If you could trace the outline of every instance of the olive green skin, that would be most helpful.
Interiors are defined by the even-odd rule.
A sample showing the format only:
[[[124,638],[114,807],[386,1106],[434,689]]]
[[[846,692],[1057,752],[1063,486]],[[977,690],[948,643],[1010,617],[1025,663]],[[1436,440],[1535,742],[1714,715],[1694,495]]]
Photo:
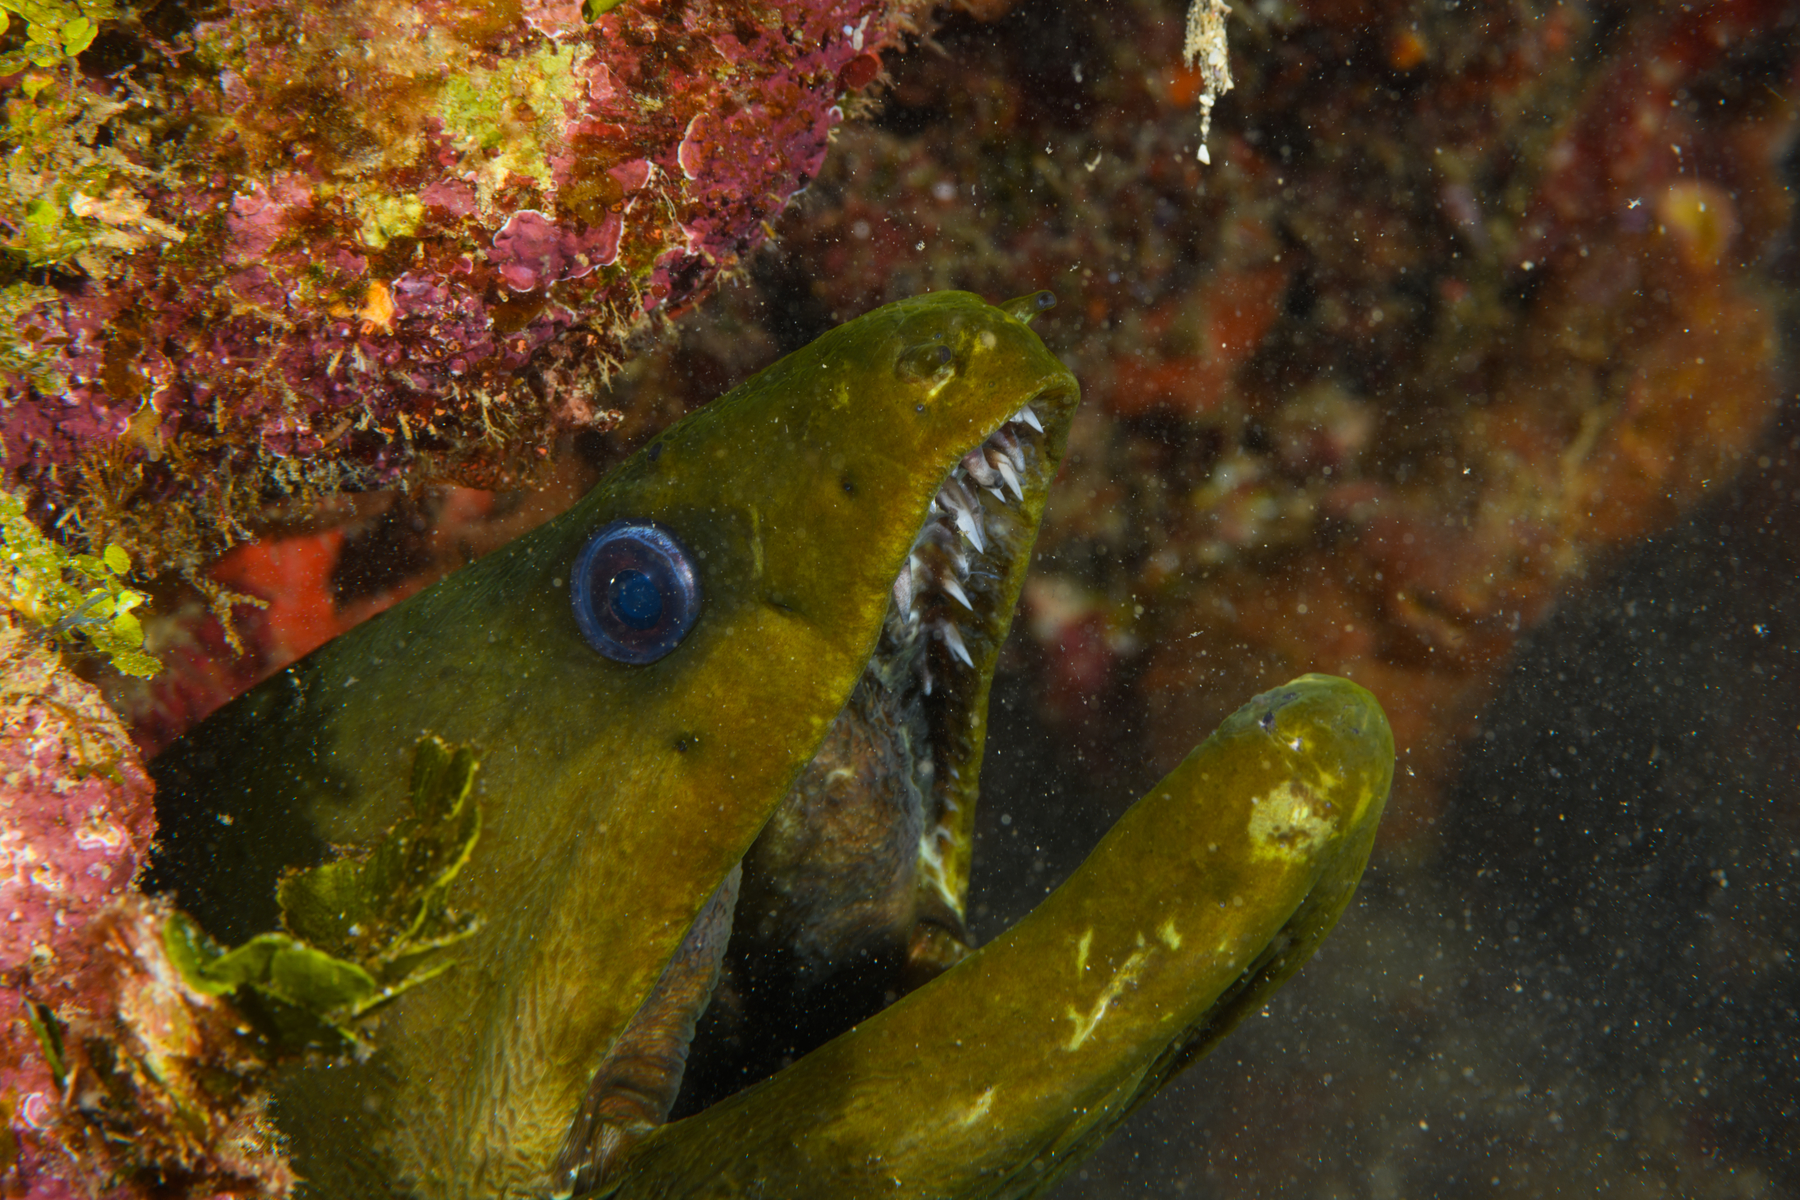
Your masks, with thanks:
[[[333,846],[366,847],[406,811],[408,765],[423,733],[476,747],[483,831],[449,898],[486,925],[454,950],[456,968],[380,1009],[369,1061],[299,1070],[277,1092],[277,1116],[309,1195],[478,1198],[547,1195],[552,1162],[596,1065],[653,986],[702,905],[751,844],[845,702],[875,644],[893,585],[936,492],[959,457],[1032,400],[1048,426],[1049,479],[1079,393],[1075,380],[1016,315],[965,293],[941,293],[891,305],[836,329],[665,432],[561,517],[333,642],[224,708],[155,761],[163,844],[152,875],[217,938],[232,943],[278,924],[273,888],[280,867],[325,861]],[[570,612],[569,568],[592,532],[618,518],[657,520],[697,555],[704,609],[686,640],[664,659],[639,667],[610,662],[586,645]],[[906,369],[921,347],[944,346],[949,364],[934,374]],[[1040,480],[1021,505],[1035,528],[1044,500]],[[979,652],[984,692],[997,642]]]
[[[449,900],[486,924],[449,951],[457,965],[377,1011],[372,1058],[294,1070],[278,1088],[277,1114],[308,1197],[484,1200],[554,1194],[550,1168],[596,1065],[650,992],[701,907],[760,832],[848,697],[874,647],[894,580],[943,480],[961,455],[1028,401],[1044,420],[1046,470],[1020,508],[1035,525],[1078,396],[1075,381],[1023,324],[1030,310],[949,292],[889,306],[837,329],[666,432],[562,517],[315,653],[224,709],[155,762],[164,839],[154,873],[215,936],[234,943],[278,923],[273,887],[281,866],[324,862],[336,846],[367,847],[407,810],[408,763],[423,733],[476,747],[483,830]],[[1300,964],[1339,917],[1361,873],[1393,769],[1392,737],[1372,696],[1346,681],[1310,676],[1251,702],[1124,818],[1083,868],[1020,925],[938,979],[762,1084],[628,1148],[604,1190],[620,1196],[973,1197],[1031,1195],[1076,1161],[1172,1073],[1204,1051]],[[622,517],[662,522],[698,556],[705,608],[685,642],[647,667],[611,663],[581,640],[567,598],[570,565],[594,529]],[[970,641],[979,678],[971,762],[980,762],[985,693],[1011,604],[988,635]],[[906,367],[945,346],[952,364],[933,376]],[[951,855],[952,888],[966,881],[966,839]],[[1019,556],[1004,594],[1016,597],[1028,555]]]
[[[602,1193],[621,1200],[748,1196],[827,1200],[1021,1197],[1041,1194],[1174,1073],[1202,1055],[1304,963],[1343,912],[1365,867],[1395,766],[1392,733],[1374,696],[1348,680],[1308,674],[1245,705],[1123,817],[1074,875],[1011,930],[935,980],[770,1079],[694,1117],[661,1128],[628,1154],[617,1186]]]

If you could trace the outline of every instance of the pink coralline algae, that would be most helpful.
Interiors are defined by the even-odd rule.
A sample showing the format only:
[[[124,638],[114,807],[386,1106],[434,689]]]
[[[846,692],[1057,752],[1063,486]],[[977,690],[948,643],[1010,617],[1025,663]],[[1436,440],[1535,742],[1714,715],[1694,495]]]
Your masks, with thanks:
[[[0,700],[7,736],[0,740],[0,977],[14,981],[24,972],[51,967],[68,959],[70,938],[102,908],[125,894],[154,831],[152,788],[129,741],[97,692],[47,655],[29,653],[19,632],[0,627],[0,675],[6,692]]]
[[[255,1088],[220,1085],[253,1080],[267,1059],[241,1031],[243,1020],[226,1003],[187,988],[162,947],[166,905],[139,895],[130,884],[153,834],[152,789],[133,744],[94,687],[78,678],[54,652],[0,616],[0,936],[0,1194],[50,1200],[66,1197],[141,1198],[172,1179],[184,1179],[189,1196],[283,1195],[292,1181],[276,1149]]]
[[[577,279],[617,260],[623,222],[615,217],[598,228],[577,233],[558,228],[546,215],[529,209],[514,213],[494,238],[490,257],[506,286],[514,292],[534,292],[566,280]]]
[[[737,0],[629,0],[589,22],[571,0],[535,0],[522,6],[467,6],[436,0],[359,0],[326,8],[234,0],[197,23],[171,31],[129,12],[102,50],[136,59],[128,83],[90,50],[80,84],[53,83],[35,103],[64,105],[56,153],[9,133],[40,193],[79,190],[51,251],[12,235],[0,253],[0,282],[15,320],[0,338],[0,441],[8,483],[30,485],[47,513],[74,510],[73,529],[119,541],[151,561],[193,567],[233,539],[263,503],[284,496],[454,478],[491,486],[519,477],[557,435],[614,419],[596,395],[652,317],[684,310],[766,238],[768,224],[820,171],[833,133],[907,23],[917,0],[781,0],[754,8]],[[24,230],[25,216],[0,211],[6,225]]]

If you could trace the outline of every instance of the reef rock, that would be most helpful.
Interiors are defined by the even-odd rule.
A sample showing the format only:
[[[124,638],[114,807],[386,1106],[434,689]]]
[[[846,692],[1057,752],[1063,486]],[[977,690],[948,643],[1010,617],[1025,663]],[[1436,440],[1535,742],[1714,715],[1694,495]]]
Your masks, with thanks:
[[[46,511],[75,511],[76,529],[120,543],[153,563],[192,567],[218,551],[268,498],[454,478],[493,486],[521,477],[557,435],[613,420],[595,393],[650,318],[688,306],[766,237],[766,223],[820,172],[834,128],[881,69],[880,54],[909,22],[906,0],[733,0],[486,4],[441,0],[364,0],[318,7],[241,0],[174,13],[171,5],[124,10],[61,0],[38,9],[30,36],[80,53],[11,76],[1,137],[9,159],[0,283],[0,446],[8,484],[29,484]]]

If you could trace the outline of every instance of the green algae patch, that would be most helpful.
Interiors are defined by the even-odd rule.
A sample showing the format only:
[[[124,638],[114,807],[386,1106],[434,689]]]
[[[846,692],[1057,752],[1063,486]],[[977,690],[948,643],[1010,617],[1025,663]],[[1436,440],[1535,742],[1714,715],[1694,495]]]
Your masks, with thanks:
[[[547,152],[558,145],[566,122],[565,105],[578,102],[584,87],[575,70],[588,55],[574,46],[550,44],[533,53],[503,60],[491,70],[467,65],[443,84],[438,109],[447,136],[464,153],[477,149],[493,154],[482,171],[482,196],[505,179],[506,172],[526,177],[542,188],[551,180]]]
[[[341,1052],[361,1043],[350,1022],[383,999],[381,983],[358,965],[334,958],[282,934],[264,934],[228,951],[220,948],[180,911],[171,914],[164,926],[164,949],[188,986],[206,995],[228,995],[280,1049],[295,1051],[311,1047]]]
[[[480,808],[470,794],[477,763],[472,751],[428,736],[417,744],[412,773],[412,813],[399,821],[369,852],[285,874],[276,890],[286,931],[263,933],[232,949],[221,948],[184,914],[173,912],[164,929],[165,949],[191,988],[208,995],[230,994],[280,1047],[340,1050],[366,1045],[354,1022],[371,1010],[454,965],[453,958],[425,958],[470,936],[480,925],[479,917],[454,912],[447,903],[448,889],[472,851],[480,832]]]
[[[473,850],[480,833],[481,813],[470,792],[477,764],[471,748],[449,746],[437,738],[424,738],[417,747],[412,774],[413,815],[402,819],[367,855],[344,858],[312,869],[289,872],[278,885],[277,894],[287,928],[294,935],[328,953],[372,965],[391,977],[394,966],[465,939],[480,925],[475,917],[455,913],[448,904],[448,890]]]
[[[25,24],[23,45],[0,55],[0,76],[10,75],[28,67],[52,68],[87,49],[96,38],[101,23],[117,17],[116,7],[108,0],[86,4],[79,0],[0,0],[0,34],[6,34],[16,18]]]
[[[355,196],[353,200],[363,244],[375,250],[384,249],[395,238],[416,236],[425,212],[425,206],[417,196],[373,193]]]
[[[144,631],[136,611],[148,597],[124,584],[132,569],[131,557],[120,545],[108,544],[100,555],[72,554],[40,532],[26,514],[24,499],[13,492],[0,491],[0,592],[7,610],[45,640],[97,652],[121,673],[148,678],[162,670],[160,661],[143,651]]]
[[[5,189],[0,189],[0,224],[6,228],[0,267],[43,267],[73,262],[88,274],[103,273],[115,255],[183,241],[185,233],[153,215],[140,189],[155,173],[133,161],[116,141],[115,119],[127,110],[127,104],[72,84],[66,73],[29,70],[4,97],[0,134]],[[8,313],[15,324],[23,312]]]

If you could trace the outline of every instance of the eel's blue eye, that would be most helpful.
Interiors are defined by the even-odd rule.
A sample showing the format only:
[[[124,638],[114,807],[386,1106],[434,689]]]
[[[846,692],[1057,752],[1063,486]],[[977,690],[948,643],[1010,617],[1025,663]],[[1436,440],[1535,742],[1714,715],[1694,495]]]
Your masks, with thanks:
[[[572,606],[579,628],[589,644],[610,660],[639,665],[657,661],[675,648],[691,629],[700,609],[700,592],[690,553],[668,530],[652,522],[614,521],[595,534],[577,557],[571,577]]]

